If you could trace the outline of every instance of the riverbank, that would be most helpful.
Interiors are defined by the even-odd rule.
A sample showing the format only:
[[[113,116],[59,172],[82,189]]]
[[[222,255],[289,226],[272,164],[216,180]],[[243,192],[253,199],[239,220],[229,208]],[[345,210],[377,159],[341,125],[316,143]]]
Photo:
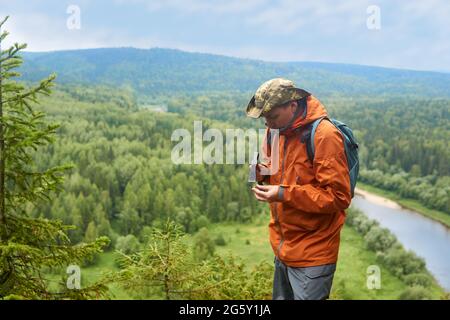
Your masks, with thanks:
[[[361,195],[363,197],[369,201],[374,203],[394,209],[400,209],[403,207],[398,204],[398,203],[387,198],[381,196],[374,193],[369,192],[360,188],[355,188],[355,194]]]
[[[440,223],[450,229],[450,215],[440,211],[427,208],[421,204],[416,200],[403,198],[393,192],[384,190],[358,181],[358,188],[355,189],[355,194],[359,194],[368,200],[377,204],[387,206],[391,208],[402,208],[414,211],[419,213]]]
[[[340,300],[396,300],[409,287],[384,266],[380,266],[382,274],[382,287],[377,290],[372,290],[367,287],[367,270],[368,266],[379,264],[375,253],[367,249],[364,239],[355,229],[347,225],[342,230],[339,257],[331,294],[331,299]],[[267,223],[268,216],[257,222],[246,224],[227,222],[212,224],[207,228],[213,240],[221,234],[227,242],[224,246],[216,246],[216,254],[225,255],[230,252],[244,260],[246,267],[251,269],[263,260],[273,265],[273,252],[270,246]],[[434,299],[440,299],[443,293],[439,287],[431,287],[430,293]],[[272,277],[266,281],[273,281]]]
[[[434,229],[421,228],[425,225],[430,224],[437,226],[436,222],[426,218],[419,214],[413,214],[401,208],[399,209],[388,208],[370,201],[359,195],[355,200],[355,208],[347,211],[346,225],[354,229],[363,239],[366,248],[377,255],[377,262],[392,272],[410,286],[423,286],[422,294],[424,298],[433,291],[442,295],[450,288],[449,278],[447,273],[450,260],[444,258],[446,255],[441,242],[435,239]],[[432,241],[428,242],[418,241],[418,236],[406,230],[416,230]],[[435,249],[442,251],[436,261]],[[422,278],[429,280],[420,282],[415,280]],[[445,228],[439,226],[441,230]]]

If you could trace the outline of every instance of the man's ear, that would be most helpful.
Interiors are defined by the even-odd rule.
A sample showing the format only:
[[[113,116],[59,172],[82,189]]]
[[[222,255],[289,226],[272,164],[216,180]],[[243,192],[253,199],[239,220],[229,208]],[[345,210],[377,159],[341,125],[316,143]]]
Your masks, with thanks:
[[[297,101],[291,101],[291,104],[290,105],[292,113],[295,113],[297,109],[298,106]]]

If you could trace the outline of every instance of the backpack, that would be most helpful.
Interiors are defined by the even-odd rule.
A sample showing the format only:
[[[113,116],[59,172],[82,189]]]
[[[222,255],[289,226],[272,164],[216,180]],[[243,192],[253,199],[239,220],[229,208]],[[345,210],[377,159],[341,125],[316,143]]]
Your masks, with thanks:
[[[323,119],[329,120],[341,133],[344,139],[344,145],[345,151],[347,158],[347,165],[348,165],[350,181],[352,199],[354,195],[354,191],[356,184],[359,172],[358,144],[354,136],[352,129],[347,126],[346,124],[335,119],[330,119],[326,117],[321,117],[309,124],[302,139],[302,143],[309,139],[309,142],[306,146],[309,160],[313,162],[315,151],[314,139],[316,130],[318,126]]]
[[[318,126],[323,119],[329,120],[341,133],[344,139],[344,146],[347,159],[347,164],[349,172],[351,191],[352,199],[354,196],[354,192],[359,172],[358,143],[357,143],[352,130],[345,124],[335,119],[330,119],[327,117],[321,117],[308,124],[307,127],[303,133],[301,140],[302,144],[308,141],[306,145],[308,157],[311,162],[313,162],[315,152],[314,139],[316,130]],[[267,142],[268,142],[268,150],[270,150],[271,138],[271,131],[269,130]]]

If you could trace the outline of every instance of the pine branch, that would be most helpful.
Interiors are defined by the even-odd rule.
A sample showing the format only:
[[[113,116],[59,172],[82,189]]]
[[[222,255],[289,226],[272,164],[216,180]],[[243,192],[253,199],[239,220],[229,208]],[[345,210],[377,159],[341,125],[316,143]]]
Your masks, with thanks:
[[[26,47],[26,44],[15,44],[5,51],[1,51],[1,44],[9,33],[0,31],[0,298],[51,299],[98,298],[106,293],[107,287],[103,281],[79,290],[63,290],[59,292],[50,292],[47,281],[42,271],[47,268],[57,266],[63,267],[73,263],[83,263],[97,254],[109,243],[109,238],[101,237],[92,242],[75,245],[71,243],[67,232],[73,227],[64,225],[62,221],[28,217],[26,205],[37,206],[42,201],[48,201],[53,193],[61,190],[63,181],[63,173],[72,166],[63,165],[41,170],[36,169],[34,158],[40,147],[53,144],[58,125],[45,123],[45,113],[34,110],[34,105],[39,103],[39,97],[50,95],[56,75],[51,75],[36,86],[28,87],[9,79],[13,77],[20,77],[20,73],[15,71],[22,63],[22,58],[18,56],[19,52]],[[0,24],[1,29],[7,17]]]
[[[6,16],[2,21],[1,19],[0,25],[0,29],[2,27],[5,22],[9,19],[9,16]]]
[[[3,97],[3,75],[1,74],[2,66],[2,61],[0,61],[0,243],[8,238],[7,229],[5,198],[5,143],[4,134],[3,115],[4,111],[3,108],[4,104]],[[7,35],[7,33],[2,33],[1,28],[8,18],[7,15],[0,23],[0,56],[2,52],[2,47],[1,45],[3,40]]]

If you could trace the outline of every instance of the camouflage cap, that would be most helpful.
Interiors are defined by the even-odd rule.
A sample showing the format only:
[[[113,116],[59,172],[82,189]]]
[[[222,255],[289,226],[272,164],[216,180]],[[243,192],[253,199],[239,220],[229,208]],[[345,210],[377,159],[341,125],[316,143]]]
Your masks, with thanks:
[[[254,118],[259,118],[263,112],[268,112],[274,108],[274,107],[282,105],[290,101],[302,99],[312,94],[302,89],[296,88],[293,81],[281,78],[274,78],[262,84],[251,99],[246,110],[247,116]]]

